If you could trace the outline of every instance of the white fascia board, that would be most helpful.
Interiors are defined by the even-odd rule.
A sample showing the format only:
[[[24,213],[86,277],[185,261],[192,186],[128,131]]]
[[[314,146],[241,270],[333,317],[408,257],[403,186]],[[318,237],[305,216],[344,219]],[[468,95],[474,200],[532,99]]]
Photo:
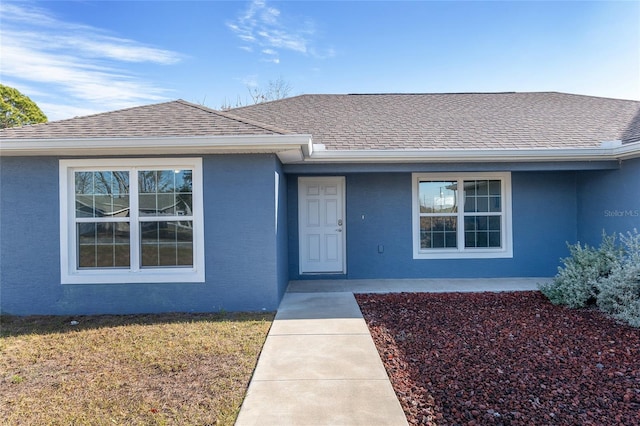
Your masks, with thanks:
[[[615,153],[619,159],[625,159],[640,158],[640,141],[636,142],[628,143],[615,148],[614,149]]]
[[[292,135],[262,135],[216,136],[166,137],[144,138],[89,138],[67,139],[8,139],[0,140],[0,156],[81,156],[128,155],[165,155],[188,154],[243,153],[277,153],[298,150],[302,156],[308,156],[313,152],[311,135]]]
[[[544,149],[433,149],[411,150],[327,150],[321,145],[314,145],[312,136],[307,134],[282,135],[204,136],[176,137],[130,138],[39,139],[8,139],[0,140],[0,156],[95,156],[209,154],[242,153],[275,153],[284,164],[301,163],[346,163],[351,162],[372,163],[447,162],[477,162],[492,161],[496,162],[541,161],[593,161],[622,160],[640,157],[640,141],[617,146],[590,148]]]
[[[632,143],[613,148],[580,148],[558,149],[474,149],[470,150],[460,149],[438,150],[434,149],[416,150],[339,150],[316,151],[304,162],[319,163],[347,163],[352,162],[369,163],[392,162],[398,163],[409,162],[484,162],[488,161],[501,162],[536,161],[601,161],[627,159],[640,157],[640,143]]]

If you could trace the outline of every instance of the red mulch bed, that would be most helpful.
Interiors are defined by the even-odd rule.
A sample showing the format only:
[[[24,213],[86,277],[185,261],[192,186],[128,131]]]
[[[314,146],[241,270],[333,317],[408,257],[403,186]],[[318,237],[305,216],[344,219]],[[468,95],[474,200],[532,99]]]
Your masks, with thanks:
[[[595,310],[575,310],[553,305],[539,292],[513,292],[509,293],[441,293],[361,294],[356,297],[388,373],[410,424],[452,425],[640,425],[640,329],[618,323]]]

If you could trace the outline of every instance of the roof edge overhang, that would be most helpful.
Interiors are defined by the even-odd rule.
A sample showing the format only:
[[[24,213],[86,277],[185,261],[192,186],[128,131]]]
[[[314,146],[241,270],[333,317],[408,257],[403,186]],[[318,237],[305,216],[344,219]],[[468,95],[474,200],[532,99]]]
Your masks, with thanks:
[[[589,161],[618,161],[640,157],[640,141],[618,145],[589,148],[500,148],[482,149],[352,150],[326,150],[323,145],[313,144],[311,135],[305,134],[267,135],[191,136],[184,137],[122,138],[30,139],[0,139],[0,156],[50,156],[77,157],[137,155],[176,155],[274,153],[285,164],[328,163],[366,163],[465,162],[562,162]]]
[[[283,163],[299,162],[311,156],[313,152],[312,135],[298,134],[278,135],[246,135],[167,137],[154,137],[144,138],[140,137],[106,138],[41,139],[8,139],[0,140],[0,156],[62,156],[77,157],[137,155],[228,154],[265,153],[277,154]]]
[[[640,157],[640,142],[634,142],[615,147],[587,148],[505,149],[500,148],[486,149],[433,149],[411,150],[326,150],[316,147],[309,157],[304,158],[304,163],[394,163],[437,162],[552,162],[599,161],[625,160]]]

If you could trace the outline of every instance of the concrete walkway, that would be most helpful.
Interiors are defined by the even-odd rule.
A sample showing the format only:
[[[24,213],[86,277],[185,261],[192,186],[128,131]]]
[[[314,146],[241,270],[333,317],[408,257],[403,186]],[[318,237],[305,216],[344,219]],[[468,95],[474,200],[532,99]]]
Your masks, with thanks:
[[[260,425],[265,426],[310,426],[407,425],[406,418],[390,382],[353,294],[361,292],[444,291],[495,291],[534,290],[543,279],[519,279],[501,280],[363,280],[335,281],[292,281],[281,303],[267,338],[236,422],[236,426]]]

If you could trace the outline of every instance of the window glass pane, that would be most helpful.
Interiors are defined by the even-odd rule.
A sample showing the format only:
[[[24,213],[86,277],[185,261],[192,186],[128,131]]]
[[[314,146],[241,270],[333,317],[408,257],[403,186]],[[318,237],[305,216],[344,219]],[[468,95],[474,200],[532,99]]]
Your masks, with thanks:
[[[489,191],[489,181],[482,180],[480,181],[475,181],[476,193],[476,195],[481,196],[487,196]]]
[[[139,204],[138,208],[140,216],[150,216],[157,215],[157,209],[156,194],[154,193],[149,194],[145,193],[140,193],[138,198],[139,200]]]
[[[465,247],[477,247],[476,238],[476,233],[474,232],[465,232]]]
[[[490,231],[489,234],[489,247],[491,247],[496,248],[501,247],[501,235],[500,231]]]
[[[169,266],[193,266],[193,225],[192,221],[159,221],[157,222],[140,222],[141,230],[141,266],[146,267]]]
[[[464,181],[464,212],[477,212],[476,202],[478,197],[477,192],[477,187],[475,181]]]
[[[157,193],[157,180],[156,171],[142,171],[138,172],[139,193]]]
[[[501,216],[467,216],[464,220],[465,242],[465,247],[475,248],[473,247],[497,248],[501,247]]]
[[[501,194],[501,181],[499,180],[493,180],[489,181],[489,195],[496,195],[500,196]]]
[[[101,172],[75,172],[75,191],[76,217],[113,217],[117,216],[124,217],[128,216],[129,202],[129,176],[128,172],[118,171],[105,171]]]
[[[103,222],[99,223],[77,223],[78,245],[78,268],[118,268],[130,266],[130,254],[129,223],[116,222],[106,223]]]
[[[464,207],[465,212],[501,212],[501,180],[476,180],[474,181],[464,181],[465,194]]]
[[[93,178],[94,176],[94,172],[75,172],[75,194],[94,194],[94,182]]]
[[[488,229],[491,230],[495,231],[495,230],[499,231],[501,228],[501,217],[499,216],[489,216],[488,219]]]
[[[192,216],[192,170],[153,170],[151,171],[141,171],[138,173],[139,191],[139,212],[141,216]]]
[[[420,245],[421,249],[440,248],[453,248],[457,247],[457,218],[445,216],[446,217],[420,217]]]
[[[480,196],[476,198],[476,205],[475,212],[488,212],[488,197],[484,196]]]
[[[419,200],[421,213],[453,213],[457,211],[457,181],[429,181],[429,182],[419,182]]]
[[[489,211],[492,212],[501,212],[501,197],[499,196],[490,196],[489,199]]]
[[[476,241],[477,247],[488,247],[488,233],[486,232],[477,232],[476,235]]]

